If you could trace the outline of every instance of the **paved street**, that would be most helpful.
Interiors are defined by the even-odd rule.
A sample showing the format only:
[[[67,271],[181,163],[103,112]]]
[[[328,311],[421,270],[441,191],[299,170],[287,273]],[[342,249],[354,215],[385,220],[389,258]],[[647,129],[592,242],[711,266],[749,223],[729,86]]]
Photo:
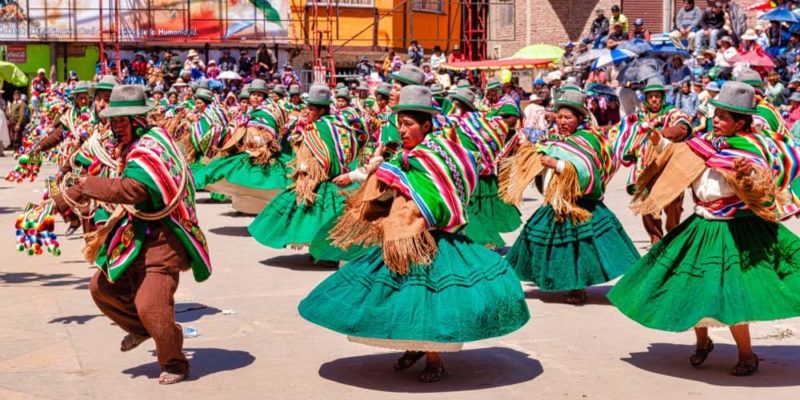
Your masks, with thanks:
[[[306,252],[265,249],[247,235],[246,227],[252,218],[235,216],[226,204],[199,204],[200,221],[210,242],[214,274],[210,280],[199,285],[186,273],[176,296],[179,323],[198,329],[199,336],[185,340],[185,349],[191,358],[191,380],[171,387],[159,386],[152,340],[128,354],[118,351],[123,332],[99,313],[88,294],[88,282],[93,271],[81,257],[81,238],[60,238],[64,255],[31,257],[15,251],[13,222],[26,203],[42,199],[43,178],[36,182],[17,185],[0,180],[0,399],[160,398],[191,399],[225,398],[230,399],[406,399],[410,397],[423,399],[561,399],[680,398],[703,399],[796,399],[800,376],[800,318],[757,324],[751,328],[755,350],[762,357],[761,369],[754,377],[736,378],[728,375],[737,355],[728,330],[711,330],[717,349],[702,369],[692,369],[687,360],[693,349],[693,333],[674,334],[647,329],[627,319],[604,299],[609,287],[591,288],[589,304],[579,308],[562,303],[560,295],[541,294],[534,286],[524,285],[533,319],[524,328],[508,336],[465,345],[465,351],[445,356],[448,376],[439,383],[421,384],[416,381],[421,365],[402,373],[391,372],[397,353],[350,343],[342,336],[306,322],[297,314],[296,305],[310,290],[333,271],[310,266]],[[641,223],[627,208],[629,199],[622,189],[624,176],[617,175],[605,200],[643,251],[647,241]],[[541,202],[538,193],[530,189],[522,212],[527,219]],[[4,174],[15,165],[10,157],[0,158],[0,173]],[[794,219],[788,226],[800,233],[800,223]],[[62,233],[66,227],[59,221],[57,232]],[[515,233],[505,236],[511,244]]]

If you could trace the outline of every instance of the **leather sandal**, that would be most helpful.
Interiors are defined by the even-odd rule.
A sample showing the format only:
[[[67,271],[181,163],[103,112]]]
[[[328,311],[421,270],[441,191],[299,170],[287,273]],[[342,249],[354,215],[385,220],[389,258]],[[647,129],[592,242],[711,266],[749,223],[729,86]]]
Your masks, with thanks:
[[[132,334],[128,334],[122,339],[120,346],[120,352],[126,352],[134,349],[142,343],[148,339],[148,337],[140,337]]]
[[[749,376],[754,374],[758,370],[759,366],[759,358],[754,352],[754,361],[750,362],[744,362],[740,361],[731,369],[731,374],[735,376]]]
[[[709,338],[704,348],[700,349],[696,349],[694,355],[690,356],[689,360],[692,366],[697,367],[703,364],[708,356],[714,349],[714,345],[713,341]]]
[[[414,365],[418,361],[427,353],[420,351],[407,351],[398,359],[393,368],[395,372],[399,372],[407,369]]]
[[[422,383],[429,383],[438,381],[442,379],[446,373],[443,363],[439,364],[427,364],[422,372],[419,377],[419,381]]]

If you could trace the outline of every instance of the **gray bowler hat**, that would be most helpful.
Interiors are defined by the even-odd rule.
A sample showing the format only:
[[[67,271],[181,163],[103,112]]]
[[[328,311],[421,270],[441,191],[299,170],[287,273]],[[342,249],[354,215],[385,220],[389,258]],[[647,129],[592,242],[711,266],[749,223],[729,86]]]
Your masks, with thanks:
[[[754,114],[757,112],[754,101],[755,91],[752,86],[743,82],[735,81],[728,81],[723,85],[719,94],[716,99],[710,99],[709,102],[717,108],[722,109],[739,114]]]
[[[648,80],[647,84],[643,91],[644,93],[655,92],[666,92],[666,88],[663,84],[661,80],[657,78],[650,78],[652,79]]]
[[[342,98],[347,100],[351,100],[351,98],[349,90],[345,88],[341,88],[336,91],[336,98]]]
[[[369,89],[367,82],[363,81],[363,80],[359,82],[357,89],[358,90],[364,91],[368,91]]]
[[[744,83],[748,84],[757,88],[762,88],[764,84],[763,80],[758,72],[750,68],[746,68],[740,71],[735,80],[735,81]]]
[[[213,102],[213,94],[209,89],[200,87],[202,88],[198,88],[194,95],[197,98],[199,98],[209,103]]]
[[[800,102],[800,92],[794,92],[789,99],[791,101],[793,101]]]
[[[585,105],[585,96],[583,92],[579,90],[568,90],[563,93],[555,103],[556,110],[566,107],[575,110],[579,112],[585,116],[589,116],[589,112]]]
[[[113,89],[110,97],[108,107],[101,111],[100,117],[107,118],[126,116],[136,116],[146,114],[155,107],[154,102],[148,101],[142,87],[137,85],[119,85]]]
[[[376,92],[376,94],[386,96],[388,97],[392,95],[391,94],[392,88],[390,84],[386,83],[382,83],[377,87]]]
[[[430,89],[421,85],[410,85],[405,87],[401,90],[398,105],[394,106],[393,109],[396,113],[406,111],[411,111],[422,112],[434,115],[438,114],[439,112],[433,105],[432,95]]]
[[[290,85],[289,90],[289,96],[300,95],[302,94],[302,90],[300,86],[296,84],[292,84],[294,85]]]
[[[464,79],[459,79],[457,82],[456,87],[459,88],[469,88],[471,87],[471,83],[468,80]]]
[[[445,92],[444,87],[440,84],[432,84],[430,88],[433,96],[440,96],[444,94]]]
[[[73,89],[72,88],[71,94],[74,95],[82,93],[88,93],[90,89],[90,83],[86,81],[79,81],[79,83],[78,81]]]
[[[322,106],[329,105],[333,104],[332,97],[332,93],[329,87],[325,85],[321,84],[313,84],[309,90],[308,97],[305,101],[309,104]]]
[[[238,96],[239,101],[240,100],[245,99],[249,99],[249,94],[250,96],[249,89],[247,86],[244,86]]]
[[[115,86],[120,83],[114,75],[103,75],[100,80],[100,81],[95,84],[90,90],[93,96],[97,91],[102,90],[106,90],[111,91]]]
[[[501,84],[500,80],[494,77],[492,77],[487,80],[486,88],[487,92],[489,90],[499,89],[501,88]]]
[[[407,85],[423,85],[425,78],[425,74],[420,68],[410,64],[406,64],[401,67],[399,71],[395,73],[392,77],[395,80]]]
[[[269,90],[267,82],[261,79],[254,79],[250,84],[249,88],[249,92],[252,93],[257,92],[265,94],[265,95],[269,93]]]
[[[458,88],[455,93],[449,96],[451,100],[459,100],[474,111],[475,107],[474,103],[475,101],[475,94],[468,88]]]
[[[272,91],[276,94],[280,95],[281,97],[285,97],[286,95],[286,88],[282,85],[279,84],[274,86]]]

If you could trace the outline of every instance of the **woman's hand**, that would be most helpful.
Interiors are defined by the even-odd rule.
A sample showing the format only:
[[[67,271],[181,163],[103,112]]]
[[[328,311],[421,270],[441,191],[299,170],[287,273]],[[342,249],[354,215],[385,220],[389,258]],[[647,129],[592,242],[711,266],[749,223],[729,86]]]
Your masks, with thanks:
[[[352,181],[349,175],[349,173],[345,173],[336,177],[332,180],[333,183],[340,187],[344,187],[348,186],[352,184]]]
[[[556,170],[558,164],[558,160],[548,156],[542,156],[540,160],[541,163],[544,167]]]

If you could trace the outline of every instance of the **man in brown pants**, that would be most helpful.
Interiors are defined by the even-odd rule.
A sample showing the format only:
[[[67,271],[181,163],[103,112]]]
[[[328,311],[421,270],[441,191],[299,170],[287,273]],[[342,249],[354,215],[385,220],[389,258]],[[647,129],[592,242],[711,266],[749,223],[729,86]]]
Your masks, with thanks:
[[[203,281],[210,276],[211,270],[205,238],[197,223],[193,183],[183,155],[165,130],[148,126],[144,115],[154,107],[147,101],[141,86],[122,85],[114,88],[107,108],[100,113],[101,118],[111,118],[111,126],[121,151],[119,177],[86,176],[79,178],[77,184],[53,196],[57,206],[62,209],[65,203],[81,205],[91,199],[116,207],[109,217],[100,219],[95,214],[98,230],[87,236],[87,246],[83,254],[100,269],[91,280],[90,291],[99,309],[127,333],[120,345],[120,351],[130,351],[149,338],[154,338],[159,365],[162,370],[158,383],[171,384],[182,381],[189,373],[189,364],[182,352],[183,337],[181,327],[175,323],[174,297],[179,281],[179,273],[191,267],[196,281]]]
[[[628,190],[631,195],[636,191],[637,178],[643,172],[650,162],[655,160],[661,147],[668,142],[677,142],[685,140],[692,129],[689,117],[679,109],[667,104],[665,100],[666,89],[659,79],[655,78],[650,80],[644,90],[646,98],[643,106],[644,110],[634,115],[629,116],[616,127],[619,133],[615,140],[614,147],[615,158],[621,165],[633,167],[628,181]],[[677,199],[667,206],[660,216],[643,215],[643,224],[653,244],[664,237],[664,228],[668,232],[679,225],[683,209],[683,195],[680,195]],[[653,139],[662,136],[668,140],[658,140],[659,146],[653,146]],[[662,228],[662,217],[666,213],[666,224]]]

